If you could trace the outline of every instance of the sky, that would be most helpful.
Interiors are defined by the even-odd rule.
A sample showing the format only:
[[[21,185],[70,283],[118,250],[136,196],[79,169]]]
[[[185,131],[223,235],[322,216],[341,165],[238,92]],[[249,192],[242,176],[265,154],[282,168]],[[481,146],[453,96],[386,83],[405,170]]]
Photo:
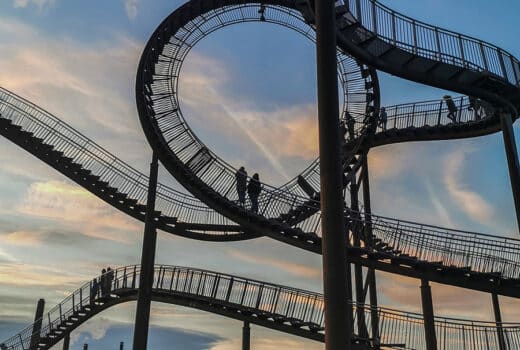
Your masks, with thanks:
[[[15,92],[51,112],[128,163],[146,173],[151,152],[138,123],[133,87],[139,57],[149,36],[164,17],[183,3],[175,0],[94,0],[87,2],[59,0],[0,0],[0,86]],[[230,26],[205,38],[190,51],[181,75],[180,94],[185,118],[201,140],[232,165],[260,172],[263,180],[276,185],[297,174],[317,156],[317,135],[314,45],[294,32],[265,23]],[[38,298],[45,298],[49,310],[69,293],[98,274],[103,267],[133,264],[140,262],[143,223],[123,215],[4,138],[0,140],[0,340],[8,337],[32,321]],[[497,134],[473,139],[389,145],[372,150],[369,157],[373,212],[381,215],[455,228],[518,238],[511,193],[501,135]],[[321,292],[321,257],[266,238],[234,243],[213,243],[194,241],[159,232],[156,262],[204,268]],[[518,17],[520,3],[513,0],[501,0],[500,6],[484,0],[396,0],[383,3],[412,17],[489,41],[520,57]],[[156,303],[152,306],[150,346],[158,350],[171,348],[225,350],[240,348],[241,322],[185,308]],[[83,343],[90,343],[89,349],[116,348],[121,340],[130,348],[136,303],[126,303],[105,311],[74,331],[71,349],[81,349]],[[435,312],[441,316],[493,320],[490,295],[432,284]],[[419,281],[377,272],[380,305],[412,311],[420,311]],[[440,98],[445,92],[380,73],[383,105]],[[322,344],[252,326],[252,342],[255,349],[322,349]],[[519,302],[508,298],[501,298],[504,321],[520,321]],[[179,187],[162,168],[159,181]]]

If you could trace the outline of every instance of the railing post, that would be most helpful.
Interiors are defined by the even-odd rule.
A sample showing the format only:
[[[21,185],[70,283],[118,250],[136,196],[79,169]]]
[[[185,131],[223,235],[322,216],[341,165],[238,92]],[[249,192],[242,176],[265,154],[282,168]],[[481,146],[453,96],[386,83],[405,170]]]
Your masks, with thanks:
[[[392,36],[393,44],[396,45],[396,40],[397,42],[396,36],[397,38],[396,27],[396,19],[395,12],[392,11],[391,14],[392,21],[391,25],[392,29]]]
[[[413,42],[414,46],[413,47],[413,53],[416,54],[417,54],[417,29],[415,20],[412,20],[413,36]]]
[[[373,27],[373,31],[376,35],[378,32],[377,13],[376,8],[376,4],[375,2],[371,2],[372,13]]]
[[[421,279],[421,296],[423,313],[424,321],[425,334],[426,346],[426,350],[437,350],[437,346],[435,329],[432,296],[429,281],[425,279]]]
[[[63,346],[62,350],[69,350],[70,338],[70,332],[66,334],[64,338],[63,345]]]
[[[500,116],[503,137],[509,172],[514,202],[515,206],[518,229],[520,229],[520,169],[516,144],[514,136],[514,130],[513,130],[511,114],[507,113],[501,113]]]
[[[484,64],[484,67],[486,71],[489,71],[489,68],[487,59],[485,53],[484,47],[482,42],[479,42],[480,52],[481,52],[482,60]]]
[[[143,241],[141,265],[138,296],[134,331],[133,346],[133,350],[146,350],[148,334],[152,290],[154,278],[154,265],[157,235],[154,218],[158,170],[158,155],[154,150],[150,167],[150,173],[145,222],[145,229]]]
[[[438,28],[436,28],[434,29],[435,35],[436,46],[437,52],[437,58],[440,62],[441,54],[441,50],[440,39],[439,35]]]
[[[361,0],[356,0],[356,15],[358,20],[361,25],[363,24],[363,21],[361,7]]]
[[[499,350],[507,350],[506,346],[503,332],[501,314],[499,301],[498,296],[496,293],[491,293],[492,297],[492,301],[495,318],[496,325],[497,329],[497,338],[499,343],[498,346]]]
[[[348,316],[350,311],[347,298],[346,245],[345,228],[343,212],[344,202],[342,195],[342,167],[339,129],[338,125],[339,115],[339,103],[337,79],[336,38],[335,11],[334,0],[316,1],[316,42],[317,64],[318,115],[319,123],[319,150],[321,162],[320,173],[322,221],[322,255],[325,322],[325,350],[347,350],[351,348],[351,335],[352,325]],[[360,12],[360,1],[357,0],[358,12]]]
[[[459,51],[460,49],[461,57],[463,62],[463,66],[465,66],[465,56],[463,44],[462,37],[459,33],[458,37]]]
[[[248,321],[244,321],[242,329],[242,350],[250,350],[250,325]]]
[[[44,299],[39,299],[37,305],[34,321],[32,333],[30,341],[30,349],[36,349],[39,341],[40,340],[40,336],[42,325],[42,319],[44,311],[45,301]]]
[[[507,72],[504,61],[503,56],[503,52],[499,49],[497,52],[498,54],[500,66],[502,71],[503,77],[504,78],[508,81],[509,81],[507,74]]]
[[[441,124],[442,108],[443,102],[441,99],[439,106],[438,118],[437,125],[440,125]]]

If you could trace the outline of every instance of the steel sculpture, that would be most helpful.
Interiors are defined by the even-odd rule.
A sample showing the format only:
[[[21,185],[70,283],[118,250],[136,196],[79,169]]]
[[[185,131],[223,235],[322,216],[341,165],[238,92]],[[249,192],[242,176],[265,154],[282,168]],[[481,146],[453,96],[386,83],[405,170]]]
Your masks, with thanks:
[[[323,125],[322,132],[335,134],[339,127],[345,135],[342,145],[342,180],[335,192],[343,192],[345,204],[340,232],[343,236],[347,281],[353,269],[355,285],[346,287],[343,307],[349,302],[346,333],[352,348],[479,349],[515,349],[519,347],[517,336],[518,326],[502,323],[498,295],[520,298],[520,240],[438,227],[378,216],[371,211],[367,154],[372,147],[399,142],[454,139],[481,136],[502,130],[517,213],[520,209],[518,160],[512,126],[520,104],[520,62],[509,53],[489,43],[417,21],[395,12],[374,0],[350,0],[335,3],[337,73],[343,88],[343,115],[331,118]],[[191,48],[207,35],[225,26],[254,21],[276,24],[295,31],[316,42],[320,20],[313,2],[294,0],[247,1],[229,0],[191,0],[176,10],[161,23],[149,40],[142,55],[136,79],[136,100],[141,124],[154,153],[165,167],[193,196],[185,195],[161,184],[157,185],[155,208],[148,206],[149,178],[121,161],[56,117],[7,90],[0,88],[0,133],[114,207],[142,221],[148,208],[149,231],[161,230],[195,239],[214,241],[246,240],[265,235],[285,243],[317,253],[322,253],[321,209],[327,192],[321,193],[319,158],[284,186],[274,187],[264,184],[257,214],[238,204],[234,188],[236,170],[203,144],[188,126],[178,96],[178,76]],[[259,310],[264,290],[276,288],[260,282],[192,269],[160,266],[142,276],[138,267],[117,269],[117,282],[127,284],[114,286],[112,297],[92,303],[84,298],[89,287],[85,286],[60,305],[60,313],[54,308],[42,322],[41,347],[45,348],[89,317],[114,304],[136,298],[140,277],[147,279],[148,299],[194,305],[202,309],[244,321],[244,340],[249,336],[249,322],[317,340],[324,340],[323,297],[311,293],[306,305],[284,304],[284,310]],[[434,315],[429,282],[434,282],[491,293],[495,316],[494,323],[441,319]],[[376,69],[407,79],[464,94],[444,100],[418,102],[386,107],[384,120],[380,118],[380,94]],[[420,279],[424,317],[377,307],[376,270]],[[8,341],[14,349],[27,349],[34,333],[33,325]],[[298,317],[288,313],[299,309]],[[202,295],[211,307],[199,300]],[[153,254],[152,247],[143,252]],[[319,299],[321,310],[315,310]],[[209,291],[206,281],[213,283]]]

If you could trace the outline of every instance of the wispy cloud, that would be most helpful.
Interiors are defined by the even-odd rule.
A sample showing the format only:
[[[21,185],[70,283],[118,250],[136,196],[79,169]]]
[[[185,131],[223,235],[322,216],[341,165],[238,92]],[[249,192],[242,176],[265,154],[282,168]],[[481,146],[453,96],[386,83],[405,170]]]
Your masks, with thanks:
[[[45,6],[54,4],[55,0],[13,0],[13,6],[16,8],[22,8],[26,7],[31,4],[35,5],[41,9]]]
[[[27,246],[31,247],[40,246],[42,243],[42,241],[39,234],[35,232],[25,231],[14,231],[16,232],[11,232],[6,235],[4,239],[5,243],[14,245],[23,246]]]
[[[286,180],[303,168],[318,155],[318,135],[316,106],[312,104],[299,104],[288,106],[263,106],[267,108],[260,109],[248,98],[239,99],[235,96],[228,93],[232,75],[225,63],[191,52],[181,75],[179,90],[181,107],[188,122],[205,142],[209,140],[219,140],[214,142],[210,142],[208,146],[218,145],[220,149],[229,149],[228,156],[235,157],[240,161],[247,160],[256,167],[262,168],[274,178]],[[234,149],[240,149],[240,154],[233,154]]]
[[[254,337],[251,342],[252,348],[256,348],[266,350],[293,349],[301,349],[314,350],[323,349],[323,344],[315,341],[306,340],[301,338],[291,337],[292,338],[284,337],[286,338],[278,337]],[[219,342],[210,348],[210,350],[232,350],[240,348],[242,343],[241,338],[233,338],[231,339],[226,339]]]
[[[253,255],[243,253],[236,250],[229,250],[229,254],[234,258],[246,262],[268,266],[276,269],[285,271],[296,276],[308,278],[318,278],[321,274],[321,270],[317,268],[308,266],[301,264],[292,263],[284,260],[275,259],[269,258]]]
[[[61,269],[29,264],[15,263],[0,264],[0,284],[14,286],[51,286],[62,287],[66,285],[73,287],[77,286],[78,287],[86,280],[90,278],[86,276],[81,277],[76,273],[71,271],[67,272]]]
[[[132,20],[136,18],[138,13],[138,4],[139,0],[124,0],[125,8],[128,18]]]
[[[3,73],[0,78],[0,86],[11,90],[65,120],[87,135],[96,135],[96,140],[104,146],[116,148],[114,153],[126,151],[127,158],[141,160],[144,155],[142,151],[143,139],[136,113],[132,87],[142,44],[123,35],[107,32],[107,36],[89,44],[83,44],[71,38],[59,36],[49,37],[31,26],[15,20],[4,18],[0,22],[0,37],[5,51],[10,54],[0,56],[0,69]]]
[[[60,220],[63,225],[70,225],[71,229],[81,227],[80,232],[91,237],[125,243],[130,243],[133,239],[133,233],[140,229],[140,225],[128,217],[119,213],[82,188],[59,181],[35,182],[29,188],[21,204],[18,208],[19,212],[27,215],[51,219]],[[132,233],[131,237],[128,233]]]
[[[473,149],[456,150],[447,156],[444,161],[444,174],[443,179],[448,193],[455,202],[466,215],[476,222],[483,224],[489,225],[491,220],[494,215],[494,209],[484,198],[477,193],[469,189],[470,184],[464,177],[464,164],[466,157],[474,151]]]

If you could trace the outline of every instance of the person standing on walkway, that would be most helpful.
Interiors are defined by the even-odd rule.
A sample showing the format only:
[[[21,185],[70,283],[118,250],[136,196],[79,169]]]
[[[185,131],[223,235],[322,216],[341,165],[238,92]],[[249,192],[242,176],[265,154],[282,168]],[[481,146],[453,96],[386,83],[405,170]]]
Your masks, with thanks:
[[[103,298],[106,294],[106,280],[107,278],[106,273],[106,269],[103,268],[101,274],[102,272],[102,274],[99,279],[99,284],[101,292],[101,296],[103,296]]]
[[[92,282],[91,288],[90,299],[90,303],[93,304],[95,300],[96,299],[97,299],[99,291],[99,284],[96,278],[94,278]]]
[[[109,296],[112,289],[112,285],[114,278],[114,271],[110,268],[112,267],[108,267],[107,269],[106,288],[106,292]]]
[[[447,117],[454,123],[456,123],[457,122],[457,118],[456,113],[457,115],[457,108],[455,105],[455,104],[450,95],[444,95],[443,98],[446,104],[448,109],[448,113]]]
[[[387,114],[384,106],[380,108],[379,119],[379,126],[383,129],[381,130],[386,131],[387,123]]]
[[[244,167],[242,166],[236,173],[235,175],[236,179],[236,188],[238,196],[238,201],[241,206],[245,206],[245,200],[247,185],[247,173]]]
[[[258,211],[258,198],[261,191],[261,184],[260,182],[258,173],[255,173],[252,178],[251,178],[247,187],[247,191],[250,199],[251,201],[251,210],[255,213],[259,212]]]

